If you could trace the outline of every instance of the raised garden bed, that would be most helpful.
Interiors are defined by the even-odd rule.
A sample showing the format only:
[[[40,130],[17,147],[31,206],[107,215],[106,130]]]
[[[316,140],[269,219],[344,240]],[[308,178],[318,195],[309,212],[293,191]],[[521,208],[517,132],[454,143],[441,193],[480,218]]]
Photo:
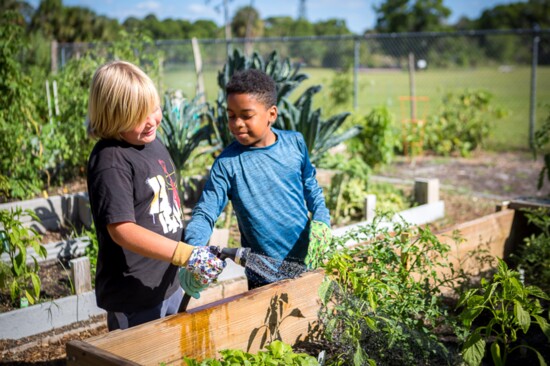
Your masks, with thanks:
[[[113,332],[81,341],[68,342],[67,347],[67,365],[158,365],[163,362],[167,364],[182,364],[182,356],[201,359],[220,356],[216,353],[222,349],[239,349],[254,353],[267,341],[273,338],[273,330],[278,331],[283,341],[292,344],[305,340],[313,340],[319,335],[317,313],[321,306],[317,292],[324,275],[322,271],[308,272],[298,278],[277,283],[197,308],[185,314],[180,314],[122,331]],[[501,211],[458,225],[438,234],[440,240],[449,244],[455,256],[453,260],[463,261],[471,251],[483,245],[488,245],[491,254],[504,259],[512,249],[512,245],[526,235],[526,221],[520,211],[503,207]],[[454,230],[459,230],[464,240],[459,246],[451,239]],[[471,267],[465,269],[473,277],[485,268]]]

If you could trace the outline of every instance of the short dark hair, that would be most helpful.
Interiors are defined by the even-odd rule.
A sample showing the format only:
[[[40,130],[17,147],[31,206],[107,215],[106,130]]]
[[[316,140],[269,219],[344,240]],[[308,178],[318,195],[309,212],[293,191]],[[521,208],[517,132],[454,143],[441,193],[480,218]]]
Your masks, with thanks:
[[[277,105],[277,89],[275,81],[263,71],[256,69],[248,69],[246,70],[238,71],[232,76],[226,87],[226,92],[227,96],[234,94],[249,94],[253,96],[268,108]]]

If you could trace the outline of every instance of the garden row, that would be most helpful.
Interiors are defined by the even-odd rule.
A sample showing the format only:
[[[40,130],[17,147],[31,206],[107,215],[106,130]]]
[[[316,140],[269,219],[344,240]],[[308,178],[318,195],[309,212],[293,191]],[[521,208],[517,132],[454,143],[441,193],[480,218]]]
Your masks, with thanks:
[[[86,235],[58,242],[46,243],[42,246],[47,253],[43,256],[39,256],[37,251],[31,247],[25,249],[27,265],[32,267],[35,260],[40,264],[56,261],[68,262],[71,273],[70,280],[74,294],[69,297],[42,302],[37,298],[38,303],[33,306],[0,314],[0,322],[4,325],[0,331],[0,339],[19,339],[86,320],[105,312],[96,306],[91,276],[95,259],[86,257],[87,248],[93,245],[93,239]],[[88,200],[86,193],[78,193],[4,204],[0,205],[0,211],[9,212],[18,209],[29,210],[37,216],[21,216],[21,227],[35,230],[39,235],[48,232],[58,232],[65,228],[90,228],[92,223]],[[398,213],[393,220],[399,216],[417,225],[422,225],[444,217],[444,202],[439,200],[439,184],[437,180],[418,179],[413,187],[418,201],[416,206]],[[218,286],[213,286],[203,293],[200,300],[192,300],[190,308],[239,293],[246,289],[246,282],[244,278],[244,269],[231,262],[220,277]],[[342,235],[360,225],[373,220],[376,201],[376,196],[370,195],[365,198],[365,213],[364,221],[334,229],[334,235]],[[227,229],[215,229],[210,241],[214,245],[227,246],[229,233]],[[26,287],[31,286],[27,277],[17,279],[20,288],[19,297],[24,297]],[[4,253],[0,259],[6,264],[15,263],[15,259]],[[324,171],[320,176],[320,180],[329,180],[335,173]],[[189,189],[188,196],[197,198],[198,194]],[[18,254],[15,245],[11,253]],[[198,179],[196,187],[202,186]],[[20,298],[13,299],[19,304]],[[94,254],[88,251],[89,256]]]

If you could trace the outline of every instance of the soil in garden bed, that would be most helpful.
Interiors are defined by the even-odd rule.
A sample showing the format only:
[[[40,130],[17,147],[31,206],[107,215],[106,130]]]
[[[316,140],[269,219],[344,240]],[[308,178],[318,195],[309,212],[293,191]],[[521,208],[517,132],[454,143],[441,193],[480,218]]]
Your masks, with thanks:
[[[71,290],[71,273],[68,264],[60,261],[55,261],[53,262],[49,262],[39,263],[40,269],[38,274],[41,280],[41,291],[40,302],[44,302],[69,296],[73,294]],[[9,292],[4,291],[0,293],[0,313],[11,311],[19,308],[19,304],[12,302],[11,297]]]
[[[89,320],[73,324],[47,332],[17,340],[0,340],[0,365],[20,366],[24,365],[57,366],[62,366],[66,365],[66,345],[69,341],[76,340],[84,340],[91,337],[107,333],[106,317],[103,315],[90,318]]]

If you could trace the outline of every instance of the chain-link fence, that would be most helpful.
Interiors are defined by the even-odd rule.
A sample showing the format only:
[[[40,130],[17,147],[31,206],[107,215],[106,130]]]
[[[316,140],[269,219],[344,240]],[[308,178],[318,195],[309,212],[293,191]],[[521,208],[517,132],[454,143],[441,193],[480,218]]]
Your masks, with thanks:
[[[227,42],[223,40],[198,40],[206,98],[211,101],[216,99],[218,92],[217,75],[225,63],[228,52],[236,48],[249,55],[256,52],[266,58],[276,50],[282,58],[301,64],[301,70],[310,77],[295,93],[298,97],[307,86],[322,84],[324,88],[316,103],[332,114],[334,108],[347,109],[360,115],[367,114],[373,107],[387,105],[397,120],[424,119],[442,107],[443,99],[447,93],[462,93],[467,90],[488,92],[492,97],[490,105],[504,112],[494,122],[494,132],[490,141],[490,147],[502,149],[525,149],[529,147],[534,131],[550,114],[550,30],[528,30],[505,30],[429,33],[371,34],[363,36],[337,36],[237,39]],[[179,89],[188,97],[194,97],[198,86],[192,40],[155,41],[162,55],[162,82],[160,86],[163,91]],[[70,58],[83,52],[86,47],[99,45],[59,44],[57,57],[61,66]]]

